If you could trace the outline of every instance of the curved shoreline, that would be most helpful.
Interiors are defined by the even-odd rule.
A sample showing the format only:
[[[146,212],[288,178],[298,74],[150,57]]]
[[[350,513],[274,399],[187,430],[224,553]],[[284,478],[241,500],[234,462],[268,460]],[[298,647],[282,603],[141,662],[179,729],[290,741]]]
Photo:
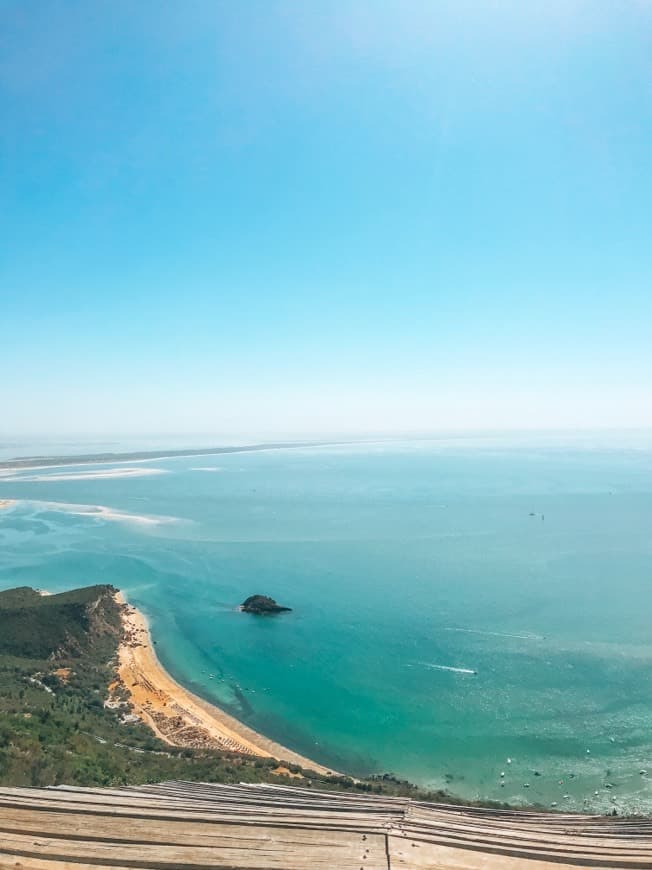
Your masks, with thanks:
[[[324,775],[333,775],[335,772],[263,736],[224,711],[181,686],[162,666],[156,655],[145,616],[128,602],[122,592],[116,592],[115,599],[120,607],[123,625],[123,636],[118,650],[119,661],[118,672],[121,684],[130,692],[134,714],[152,729],[157,736],[169,745],[230,751],[288,762]]]

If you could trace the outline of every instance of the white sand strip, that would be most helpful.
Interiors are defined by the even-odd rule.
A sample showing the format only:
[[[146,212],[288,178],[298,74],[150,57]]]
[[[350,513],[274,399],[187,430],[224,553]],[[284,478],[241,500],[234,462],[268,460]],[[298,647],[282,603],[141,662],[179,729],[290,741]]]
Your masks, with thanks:
[[[140,477],[169,473],[165,470],[153,468],[128,468],[126,469],[114,469],[33,475],[21,475],[13,472],[8,476],[0,473],[0,480],[13,482],[51,482],[96,479],[106,479]]]

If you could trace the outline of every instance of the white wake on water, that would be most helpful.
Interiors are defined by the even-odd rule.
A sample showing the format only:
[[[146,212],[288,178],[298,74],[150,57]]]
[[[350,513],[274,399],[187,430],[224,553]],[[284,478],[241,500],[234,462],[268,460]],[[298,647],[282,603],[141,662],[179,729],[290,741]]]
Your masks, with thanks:
[[[427,668],[463,674],[476,675],[477,671],[473,669],[456,667],[438,664],[422,662],[418,663]]]
[[[493,631],[471,629],[467,628],[451,627],[445,627],[444,631],[469,633],[489,636],[541,641],[546,639],[545,637],[535,634],[521,634],[497,632]]]

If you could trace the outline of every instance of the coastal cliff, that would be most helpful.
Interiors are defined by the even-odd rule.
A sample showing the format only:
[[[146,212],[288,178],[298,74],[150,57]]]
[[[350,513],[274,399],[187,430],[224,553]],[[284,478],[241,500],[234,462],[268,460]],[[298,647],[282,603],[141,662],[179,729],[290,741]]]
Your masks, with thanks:
[[[115,588],[109,585],[98,585],[53,595],[45,595],[27,586],[0,592],[0,616],[2,623],[0,634],[0,654],[65,662],[85,657],[91,660],[110,658],[116,651],[122,632],[119,609],[114,600]]]

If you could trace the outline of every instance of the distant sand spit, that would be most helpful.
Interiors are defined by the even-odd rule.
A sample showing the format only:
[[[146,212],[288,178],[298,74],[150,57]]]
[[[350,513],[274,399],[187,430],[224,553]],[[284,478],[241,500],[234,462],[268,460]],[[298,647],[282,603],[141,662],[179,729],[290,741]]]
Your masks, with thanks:
[[[58,509],[62,510],[72,515],[93,517],[110,521],[129,522],[149,526],[154,526],[177,522],[177,518],[171,517],[146,515],[132,514],[100,505],[68,505],[56,503],[49,503],[51,506],[58,505]]]
[[[31,500],[5,500],[4,504],[0,501],[0,508],[21,504],[33,505],[44,510],[55,511],[72,515],[110,521],[130,523],[143,526],[155,526],[183,522],[179,518],[161,515],[149,515],[133,514],[106,506]]]
[[[163,469],[151,468],[127,468],[125,469],[113,469],[34,475],[28,475],[16,474],[17,469],[12,469],[8,472],[0,471],[0,480],[15,482],[52,482],[99,479],[142,477],[169,473]]]
[[[4,509],[8,509],[16,504],[16,500],[8,499],[0,499],[0,510]]]
[[[118,592],[115,597],[121,607],[124,630],[124,637],[119,650],[119,680],[130,692],[134,713],[152,729],[163,741],[173,746],[222,749],[245,754],[278,759],[322,773],[331,775],[332,771],[266,738],[218,708],[195,695],[177,683],[161,665],[155,653],[146,619],[141,612],[127,603],[122,593]]]
[[[25,457],[17,457],[7,460],[0,460],[0,473],[15,473],[22,470],[34,470],[46,468],[64,468],[82,465],[113,465],[131,463],[144,463],[153,461],[196,457],[221,456],[225,454],[312,448],[325,446],[332,442],[269,442],[271,443],[248,444],[192,449],[153,450],[112,453]]]

